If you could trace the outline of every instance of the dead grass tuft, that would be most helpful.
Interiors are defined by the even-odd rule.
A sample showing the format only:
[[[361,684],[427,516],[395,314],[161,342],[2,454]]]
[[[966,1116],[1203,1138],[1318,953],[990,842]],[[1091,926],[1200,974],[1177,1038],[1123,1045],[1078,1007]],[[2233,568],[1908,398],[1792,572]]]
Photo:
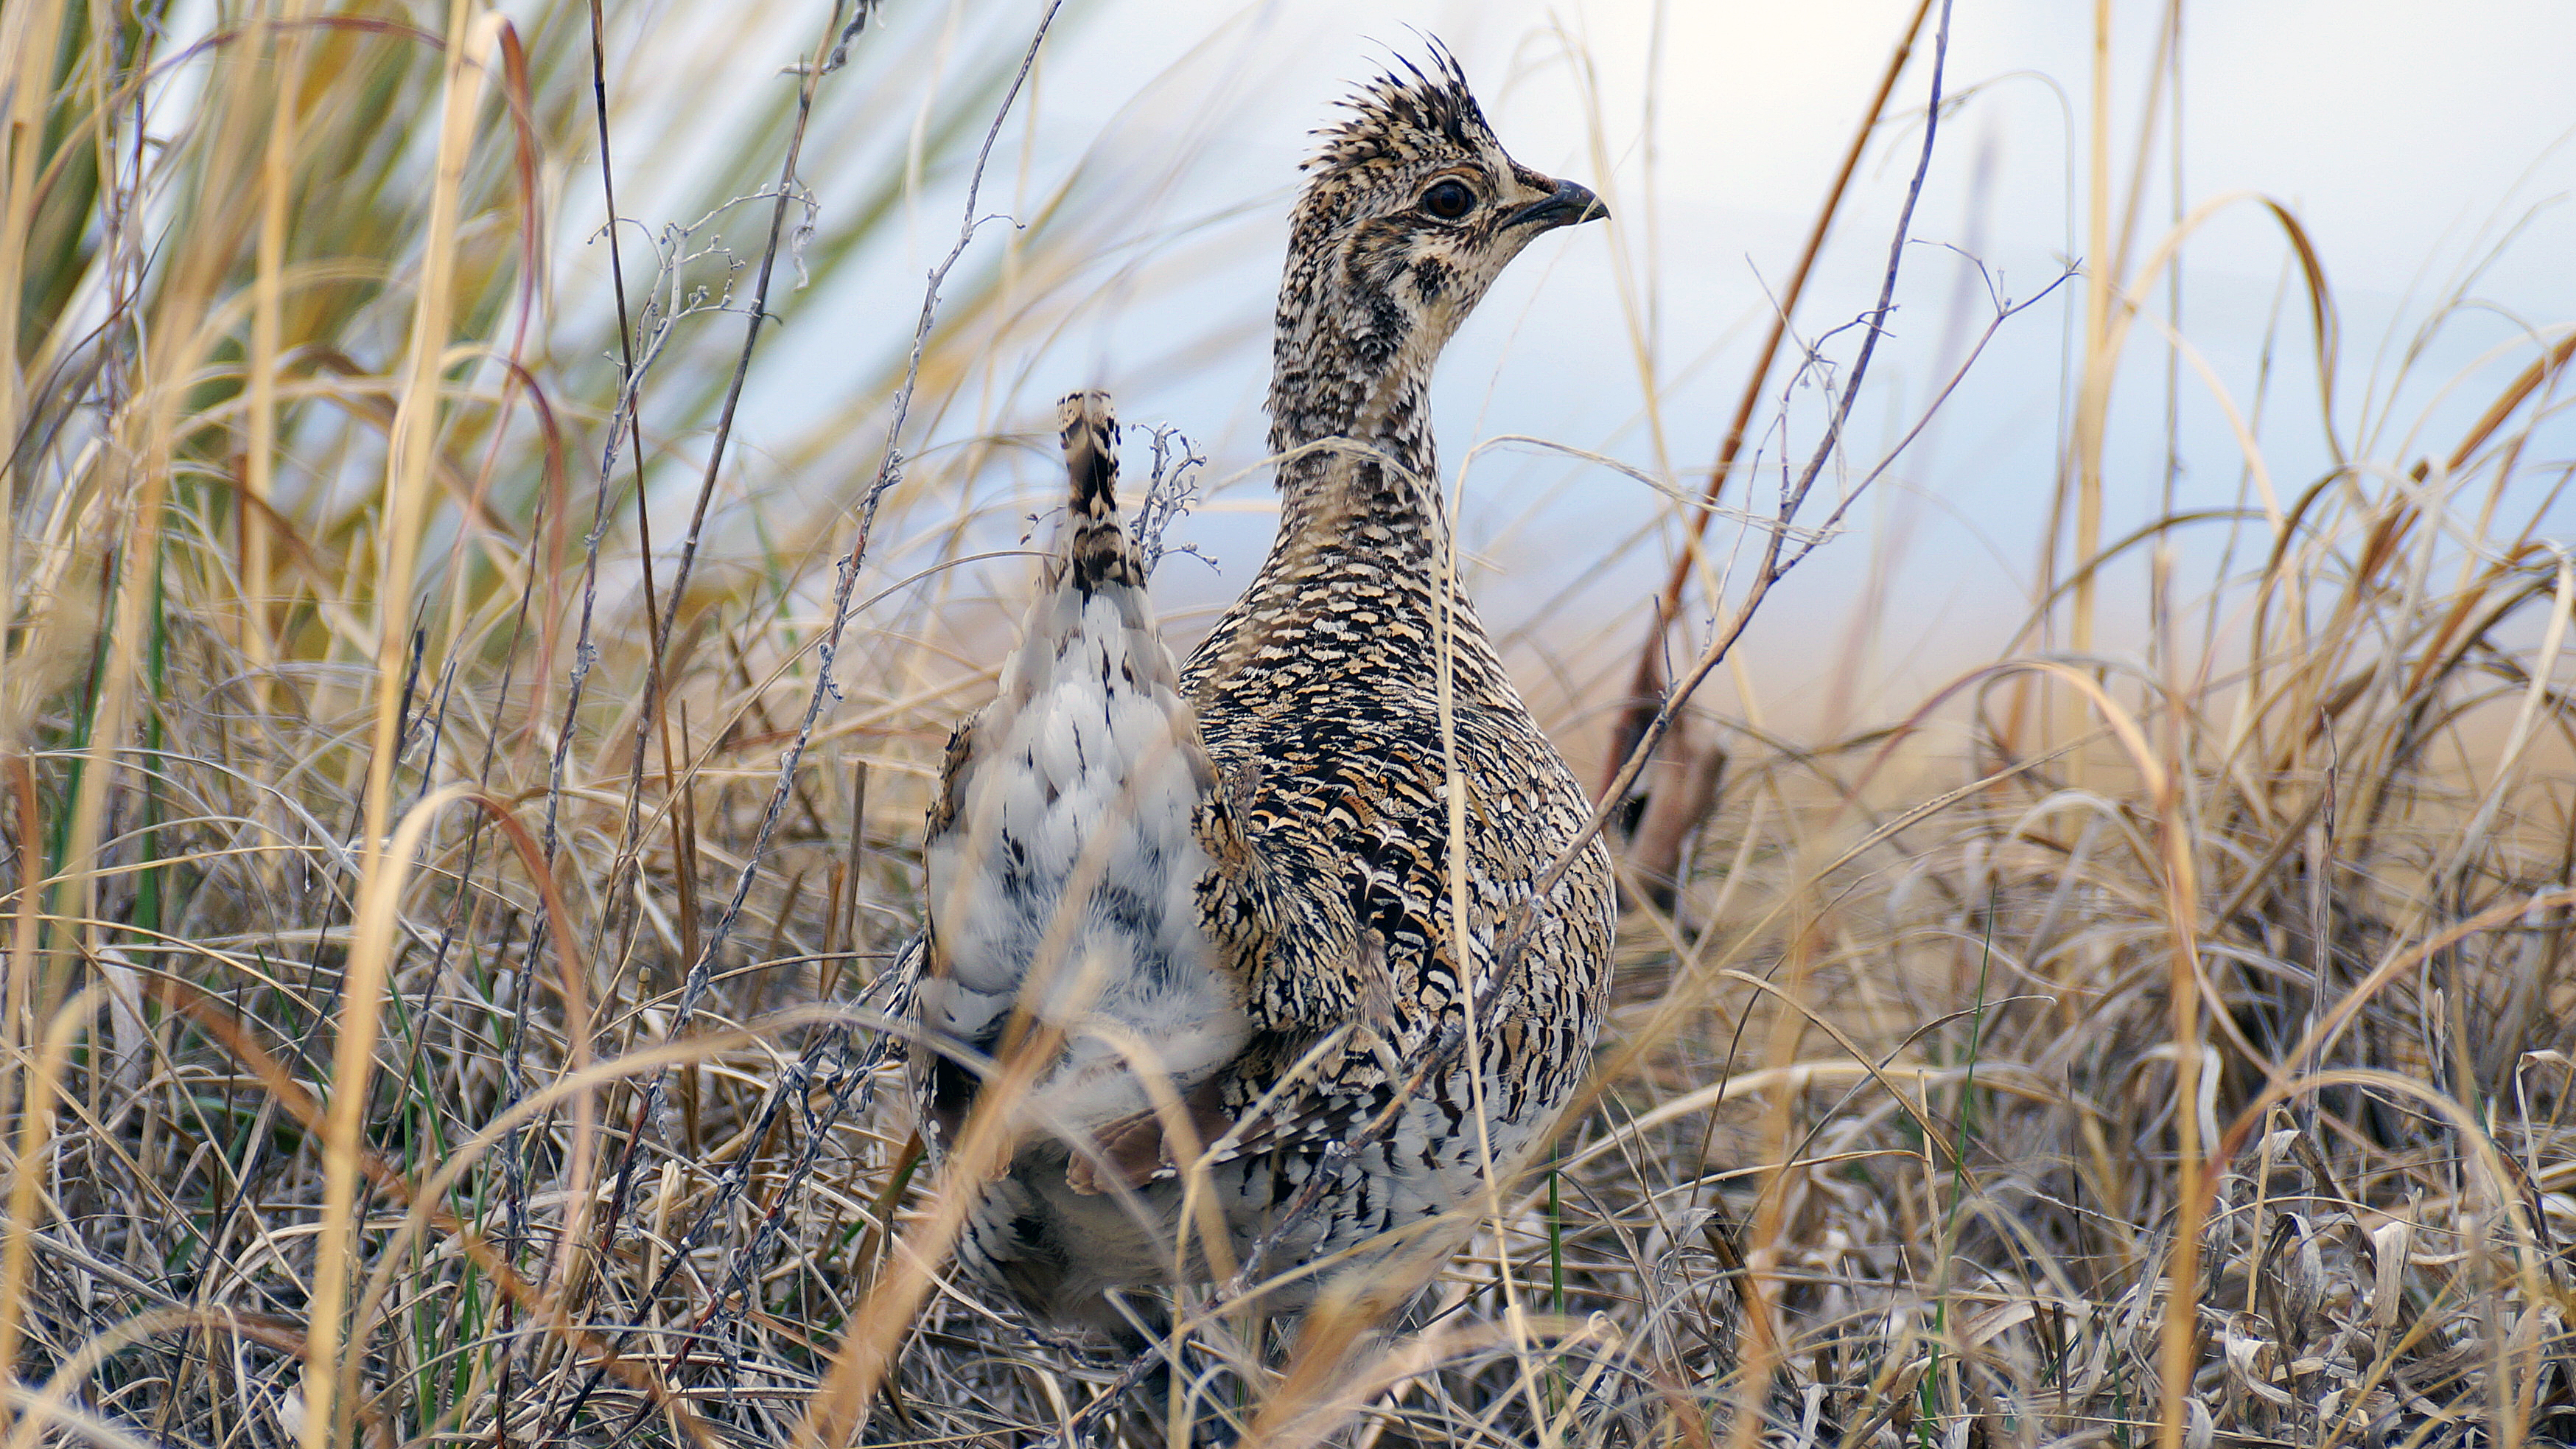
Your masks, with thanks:
[[[168,11],[32,2],[1,11],[0,431],[9,441],[0,641],[0,904],[9,938],[0,1036],[0,1356],[7,1444],[815,1443],[818,1394],[870,1443],[1019,1443],[1062,1426],[1127,1368],[1043,1342],[906,1251],[946,1200],[888,1083],[893,954],[914,930],[923,783],[1007,613],[959,564],[1015,552],[1014,402],[994,357],[1079,313],[1093,257],[1151,180],[1087,167],[949,277],[914,360],[909,296],[825,419],[724,452],[762,288],[854,276],[918,196],[947,208],[1023,64],[1026,31],[974,31],[923,81],[933,23],[896,11],[859,36],[764,12],[452,11],[448,29],[290,3],[182,35]],[[1863,733],[1785,740],[1703,705],[1689,720],[1727,751],[1712,813],[1655,816],[1647,867],[1680,879],[1630,920],[1617,1015],[1558,1159],[1499,1202],[1421,1302],[1264,1327],[1194,1293],[1176,1369],[1109,1407],[1109,1426],[1139,1444],[1229,1422],[1266,1444],[1978,1446],[2276,1443],[2373,1448],[2576,1443],[2569,1239],[2576,1236],[2576,818],[2563,668],[2576,568],[2544,535],[2567,472],[2541,449],[2576,341],[2559,325],[2449,451],[2366,456],[2278,497],[2252,450],[2241,507],[2099,538],[2103,399],[2172,249],[2093,274],[2047,592],[2010,650]],[[793,20],[808,70],[669,120],[659,82]],[[613,110],[627,214],[692,219],[584,247],[598,182],[591,29],[600,18]],[[2322,367],[2339,355],[2323,270],[2284,209]],[[2144,642],[2114,656],[2093,635],[2126,609]],[[2235,540],[2197,583],[2193,529]],[[872,431],[901,397],[913,430]]]

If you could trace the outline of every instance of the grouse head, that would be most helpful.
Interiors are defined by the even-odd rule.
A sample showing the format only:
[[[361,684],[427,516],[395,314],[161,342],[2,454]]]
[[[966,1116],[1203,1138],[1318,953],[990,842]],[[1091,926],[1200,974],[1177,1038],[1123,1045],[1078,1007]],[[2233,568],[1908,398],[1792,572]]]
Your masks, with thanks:
[[[1378,438],[1402,446],[1427,435],[1418,394],[1438,354],[1505,265],[1542,232],[1608,215],[1594,193],[1578,183],[1550,178],[1514,161],[1497,141],[1453,56],[1435,47],[1427,70],[1406,62],[1345,101],[1350,116],[1326,131],[1292,215],[1288,259],[1278,306],[1271,408],[1276,451],[1337,434]]]

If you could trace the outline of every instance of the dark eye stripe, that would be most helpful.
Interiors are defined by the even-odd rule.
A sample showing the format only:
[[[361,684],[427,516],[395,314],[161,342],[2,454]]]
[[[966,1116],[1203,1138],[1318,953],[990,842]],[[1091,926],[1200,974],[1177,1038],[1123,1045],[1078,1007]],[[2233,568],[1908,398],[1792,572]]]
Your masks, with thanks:
[[[1443,179],[1430,187],[1422,196],[1420,207],[1427,214],[1441,220],[1457,220],[1473,209],[1477,202],[1475,191],[1456,179]]]

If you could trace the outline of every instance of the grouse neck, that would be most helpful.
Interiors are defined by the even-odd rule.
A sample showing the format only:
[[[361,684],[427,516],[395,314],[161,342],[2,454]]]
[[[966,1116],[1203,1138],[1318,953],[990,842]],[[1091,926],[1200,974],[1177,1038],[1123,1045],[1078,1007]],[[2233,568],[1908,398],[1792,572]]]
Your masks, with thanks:
[[[1401,553],[1420,563],[1435,561],[1448,536],[1435,448],[1430,432],[1426,388],[1417,378],[1390,378],[1373,385],[1329,390],[1340,397],[1304,398],[1305,405],[1289,404],[1274,390],[1270,449],[1283,458],[1275,470],[1281,497],[1281,526],[1272,561],[1319,546],[1339,553]]]

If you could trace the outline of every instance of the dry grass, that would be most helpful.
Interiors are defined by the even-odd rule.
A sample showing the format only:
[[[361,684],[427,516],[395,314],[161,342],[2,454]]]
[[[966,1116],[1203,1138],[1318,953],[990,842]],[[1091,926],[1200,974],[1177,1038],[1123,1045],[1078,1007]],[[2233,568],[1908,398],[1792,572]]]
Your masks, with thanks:
[[[445,33],[291,4],[178,37],[164,12],[35,2],[0,10],[10,145],[0,175],[0,428],[10,440],[0,697],[8,964],[0,1020],[0,1349],[9,1443],[811,1442],[817,1387],[862,1385],[872,1341],[894,1353],[864,1412],[872,1443],[1011,1442],[1061,1425],[1122,1367],[1044,1343],[902,1254],[944,1203],[885,1066],[886,962],[915,926],[922,785],[947,725],[979,697],[1002,611],[950,563],[1016,531],[1008,433],[960,419],[1018,397],[992,357],[1056,324],[1129,180],[1083,174],[953,275],[909,386],[910,299],[894,299],[844,408],[753,461],[718,456],[753,295],[800,259],[745,243],[806,216],[775,184],[790,142],[839,169],[800,262],[825,286],[884,241],[901,197],[952,205],[1029,37],[967,37],[943,85],[898,85],[923,28],[857,36],[850,65],[677,121],[612,114],[621,156],[659,147],[648,205],[690,227],[628,230],[620,280],[574,244],[598,182],[587,11],[550,5],[517,32],[458,5]],[[2146,248],[2092,275],[2058,515],[2070,565],[2013,651],[1861,735],[1786,741],[1722,716],[1731,769],[1671,911],[1634,914],[1599,1072],[1552,1166],[1508,1197],[1402,1317],[1316,1315],[1302,1359],[1224,1314],[1201,1315],[1170,1395],[1129,1397],[1112,1423],[1141,1443],[1230,1416],[1267,1443],[1710,1444],[2526,1444],[2576,1441],[2568,1240],[2576,1231],[2576,790],[2561,668],[2576,574],[2541,534],[2567,469],[2527,446],[2557,412],[2571,334],[2548,331],[2481,423],[2423,456],[2365,456],[2277,497],[2252,452],[2242,509],[2100,541],[2104,398],[2167,256]],[[607,39],[620,64],[653,74],[740,33],[686,12]],[[953,447],[877,473],[878,422],[898,394]],[[2186,529],[2235,539],[2208,578],[2180,578]],[[2142,620],[2142,648],[2097,655],[2097,618]],[[2148,593],[2123,601],[2109,566],[2144,559]],[[836,585],[863,603],[829,652]]]

